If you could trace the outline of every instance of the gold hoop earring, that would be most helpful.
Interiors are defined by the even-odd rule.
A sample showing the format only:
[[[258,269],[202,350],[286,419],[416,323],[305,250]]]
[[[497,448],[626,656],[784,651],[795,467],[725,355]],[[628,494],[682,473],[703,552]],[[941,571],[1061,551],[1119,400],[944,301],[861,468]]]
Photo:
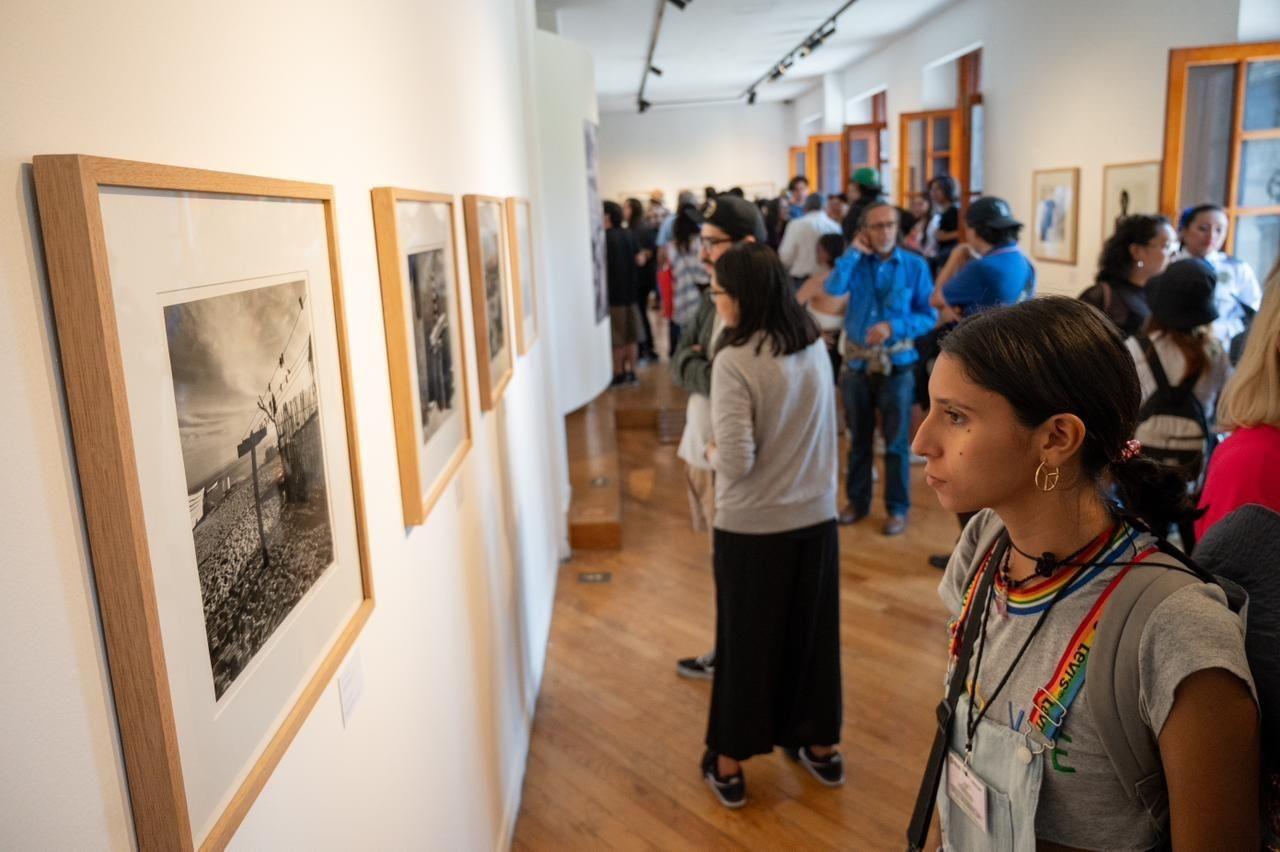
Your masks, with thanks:
[[[1058,484],[1060,476],[1060,468],[1055,468],[1051,471],[1046,470],[1048,462],[1042,461],[1035,472],[1034,479],[1036,487],[1043,492],[1046,493],[1053,491]]]

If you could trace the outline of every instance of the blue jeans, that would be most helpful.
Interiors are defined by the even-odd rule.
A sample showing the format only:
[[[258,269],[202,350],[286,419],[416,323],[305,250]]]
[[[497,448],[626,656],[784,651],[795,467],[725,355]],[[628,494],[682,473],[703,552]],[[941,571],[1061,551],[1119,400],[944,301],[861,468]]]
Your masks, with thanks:
[[[879,410],[885,443],[885,490],[886,508],[890,515],[906,517],[910,508],[909,485],[909,433],[911,410],[914,400],[915,377],[914,364],[894,367],[891,375],[870,375],[864,370],[846,369],[840,380],[840,387],[851,438],[846,485],[846,495],[856,514],[866,514],[870,510],[872,498],[872,445],[876,422],[875,414]]]

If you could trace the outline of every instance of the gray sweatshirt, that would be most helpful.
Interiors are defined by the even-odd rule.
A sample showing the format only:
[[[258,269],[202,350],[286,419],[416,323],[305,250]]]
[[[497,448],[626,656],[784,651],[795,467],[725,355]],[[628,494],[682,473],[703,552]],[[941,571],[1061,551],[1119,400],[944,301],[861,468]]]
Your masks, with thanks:
[[[716,472],[716,528],[731,532],[761,534],[800,529],[835,518],[838,471],[834,387],[826,346],[820,338],[801,352],[775,358],[768,343],[756,355],[756,338],[745,345],[719,349],[712,366],[711,414],[716,453],[712,463]]]

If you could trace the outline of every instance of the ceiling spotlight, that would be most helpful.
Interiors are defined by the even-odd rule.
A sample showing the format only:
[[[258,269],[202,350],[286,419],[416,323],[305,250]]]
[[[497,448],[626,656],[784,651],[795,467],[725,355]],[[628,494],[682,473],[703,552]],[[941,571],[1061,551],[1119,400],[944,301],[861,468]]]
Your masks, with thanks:
[[[651,104],[650,102],[642,98],[638,98],[638,107],[639,113],[644,113],[650,108]]]
[[[769,76],[769,82],[775,81],[784,76],[785,70],[780,64],[779,66],[775,67]]]
[[[748,104],[751,105],[755,104],[757,97],[757,93],[754,89],[749,92],[748,97]]]
[[[652,73],[658,76],[662,76],[663,72],[658,66],[651,65],[649,69]]]
[[[693,0],[670,0],[671,3],[681,10],[684,10],[687,6]]]

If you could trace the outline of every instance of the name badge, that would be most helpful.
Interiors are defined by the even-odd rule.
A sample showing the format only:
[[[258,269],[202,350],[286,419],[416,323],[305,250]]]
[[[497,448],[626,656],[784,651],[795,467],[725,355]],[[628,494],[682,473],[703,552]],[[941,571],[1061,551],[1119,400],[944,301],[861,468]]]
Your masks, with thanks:
[[[988,825],[987,790],[986,784],[966,766],[960,756],[953,750],[948,750],[946,778],[948,799],[985,833],[989,831]]]

